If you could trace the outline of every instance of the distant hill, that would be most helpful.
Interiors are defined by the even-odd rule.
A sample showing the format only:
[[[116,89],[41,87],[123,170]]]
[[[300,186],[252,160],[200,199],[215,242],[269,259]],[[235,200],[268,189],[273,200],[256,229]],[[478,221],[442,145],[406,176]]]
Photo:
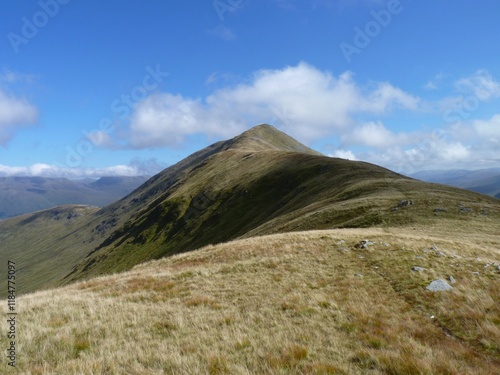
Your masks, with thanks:
[[[194,250],[207,245],[225,242],[236,239],[270,234],[320,229],[384,227],[429,227],[444,224],[455,227],[465,224],[468,228],[499,220],[500,203],[497,199],[461,189],[418,181],[372,164],[327,157],[312,150],[269,125],[259,125],[230,140],[218,142],[201,150],[154,176],[129,195],[99,210],[91,207],[64,206],[0,222],[0,256],[4,259],[18,258],[23,273],[19,293],[55,286],[104,274],[123,271],[145,261]],[[0,289],[5,290],[5,280],[0,279]]]
[[[0,220],[11,217],[66,204],[78,204],[98,206],[105,206],[127,195],[146,181],[149,177],[103,177],[97,180],[90,179],[80,180],[71,180],[63,178],[25,177],[0,177]]]
[[[500,168],[489,168],[491,169],[474,170],[476,171],[466,170],[448,170],[420,171],[410,176],[428,182],[440,183],[452,186],[463,188],[499,198],[500,198]]]

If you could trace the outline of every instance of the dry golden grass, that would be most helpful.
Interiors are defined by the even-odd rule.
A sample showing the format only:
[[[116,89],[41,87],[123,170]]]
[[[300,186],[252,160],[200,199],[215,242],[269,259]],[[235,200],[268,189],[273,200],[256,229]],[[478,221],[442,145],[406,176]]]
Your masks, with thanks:
[[[22,296],[18,301],[19,311],[18,369],[21,374],[473,374],[497,374],[500,367],[500,275],[490,263],[500,262],[500,239],[494,232],[486,230],[480,235],[469,236],[460,228],[442,228],[328,230],[275,235],[236,241],[141,265],[128,272],[90,280],[59,289]],[[433,294],[425,289],[429,282],[450,275],[456,278],[454,290]],[[363,238],[376,242],[366,250],[357,250],[353,246]],[[427,268],[423,273],[410,271],[414,265]],[[444,255],[438,254],[431,246],[436,246]],[[1,346],[7,345],[3,334]],[[4,373],[9,370],[2,364]]]

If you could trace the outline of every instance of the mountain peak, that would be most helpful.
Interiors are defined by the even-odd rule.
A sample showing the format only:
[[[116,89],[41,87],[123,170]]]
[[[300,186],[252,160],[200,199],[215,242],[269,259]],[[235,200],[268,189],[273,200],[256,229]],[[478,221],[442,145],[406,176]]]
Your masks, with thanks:
[[[229,145],[228,149],[234,149],[257,152],[262,151],[283,151],[307,153],[317,155],[321,155],[320,153],[309,148],[283,132],[268,124],[261,124],[248,130],[228,141]]]

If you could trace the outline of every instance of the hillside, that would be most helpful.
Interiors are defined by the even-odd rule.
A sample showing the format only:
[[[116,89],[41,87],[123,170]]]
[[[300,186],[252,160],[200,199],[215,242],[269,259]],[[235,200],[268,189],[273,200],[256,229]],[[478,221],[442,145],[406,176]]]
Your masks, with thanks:
[[[137,266],[128,272],[77,283],[58,289],[22,296],[18,302],[22,309],[19,337],[18,372],[24,374],[346,374],[425,374],[496,375],[500,366],[500,290],[498,218],[487,217],[476,221],[456,223],[444,220],[434,227],[344,229],[301,232],[250,238],[214,246]],[[451,291],[433,292],[426,289],[430,282],[439,278],[448,280],[450,275],[455,279]],[[364,239],[371,241],[365,250],[356,245]],[[1,335],[0,345],[7,348],[6,335]],[[421,271],[411,271],[414,266],[423,267]],[[7,373],[6,363],[2,361],[3,371]]]
[[[340,228],[438,226],[443,224],[469,227],[500,218],[500,202],[496,199],[464,190],[414,180],[371,164],[327,157],[319,154],[269,125],[260,125],[230,140],[216,143],[190,156],[155,176],[126,197],[96,212],[90,212],[71,225],[65,220],[55,221],[39,213],[35,221],[29,214],[21,220],[0,222],[1,256],[5,259],[22,259],[21,264],[26,276],[21,279],[23,292],[60,285],[103,274],[127,270],[142,262],[244,237],[304,230]],[[50,262],[57,262],[56,278]],[[30,260],[36,256],[39,262],[35,268]]]
[[[0,177],[0,220],[61,205],[74,204],[101,206],[105,206],[127,195],[146,181],[148,177],[130,177],[121,176],[117,177],[103,177],[97,180],[71,180],[64,178],[22,177]]]

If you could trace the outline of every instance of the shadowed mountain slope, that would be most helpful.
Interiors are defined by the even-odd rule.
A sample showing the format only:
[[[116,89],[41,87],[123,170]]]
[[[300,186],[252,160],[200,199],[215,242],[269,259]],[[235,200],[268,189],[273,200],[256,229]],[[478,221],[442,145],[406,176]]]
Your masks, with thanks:
[[[493,220],[499,217],[500,206],[498,200],[468,191],[414,180],[371,164],[326,157],[310,149],[269,125],[260,125],[228,141],[216,143],[192,155],[155,176],[125,198],[83,218],[77,228],[61,223],[58,228],[50,227],[60,249],[60,237],[71,243],[66,250],[76,262],[59,262],[65,266],[58,273],[67,272],[61,283],[66,283],[102,274],[126,270],[142,262],[242,237],[303,230],[353,227],[435,225],[442,221],[462,223],[477,220]],[[0,223],[0,232],[9,224],[16,234],[7,238],[9,246],[14,249],[27,226],[20,222],[16,224]],[[48,255],[52,254],[50,240],[45,241],[41,250],[34,238],[24,244],[23,253],[38,252]],[[57,280],[26,278],[25,291],[54,285]],[[411,200],[412,205],[399,203],[405,200]],[[61,249],[57,256],[66,257]],[[44,226],[47,222],[39,221],[37,225]]]

